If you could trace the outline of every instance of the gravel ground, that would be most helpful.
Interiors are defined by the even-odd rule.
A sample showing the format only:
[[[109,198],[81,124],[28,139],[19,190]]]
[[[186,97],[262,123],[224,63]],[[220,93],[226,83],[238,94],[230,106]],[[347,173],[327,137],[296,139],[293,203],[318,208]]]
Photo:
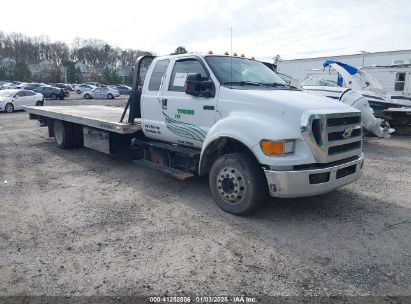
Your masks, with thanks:
[[[244,294],[255,295],[411,295],[411,141],[409,137],[394,137],[387,140],[365,139],[366,166],[363,177],[357,182],[325,195],[311,198],[270,200],[256,213],[248,217],[238,217],[225,213],[216,206],[208,191],[207,178],[196,178],[182,182],[150,169],[133,165],[129,159],[109,157],[87,149],[60,150],[47,135],[47,128],[41,128],[22,111],[11,114],[0,113],[0,296],[23,295],[143,295],[166,294],[225,295]],[[68,100],[51,102],[45,104],[82,104],[86,103],[124,105],[126,98],[113,101],[82,101],[76,95]]]

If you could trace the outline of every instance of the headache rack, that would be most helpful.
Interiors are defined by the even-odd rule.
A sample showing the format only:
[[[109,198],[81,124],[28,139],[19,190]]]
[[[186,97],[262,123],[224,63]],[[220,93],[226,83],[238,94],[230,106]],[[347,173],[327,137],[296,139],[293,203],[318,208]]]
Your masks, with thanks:
[[[304,137],[312,152],[317,161],[322,163],[335,161],[360,154],[362,149],[362,138],[361,113],[353,112],[355,113],[334,113],[314,114],[308,113],[303,116],[301,130]]]

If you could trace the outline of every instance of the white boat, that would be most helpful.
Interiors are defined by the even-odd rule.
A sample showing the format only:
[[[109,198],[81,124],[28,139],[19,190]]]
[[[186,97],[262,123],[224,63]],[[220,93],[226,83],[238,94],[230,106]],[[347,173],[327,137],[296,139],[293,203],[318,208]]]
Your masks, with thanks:
[[[328,73],[328,75],[324,73],[313,74],[305,79],[301,84],[302,90],[312,94],[339,100],[342,93],[349,88],[361,93],[368,101],[370,106],[374,111],[375,117],[382,117],[384,110],[391,108],[396,108],[411,107],[411,101],[404,99],[392,99],[388,98],[383,88],[376,78],[364,71],[343,63],[335,61],[325,61],[323,66],[334,70],[334,73]]]

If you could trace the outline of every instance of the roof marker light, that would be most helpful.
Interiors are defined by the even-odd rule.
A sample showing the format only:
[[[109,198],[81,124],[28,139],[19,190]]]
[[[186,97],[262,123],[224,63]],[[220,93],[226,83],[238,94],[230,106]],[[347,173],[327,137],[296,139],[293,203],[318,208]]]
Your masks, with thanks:
[[[213,51],[209,50],[208,53],[210,55],[214,54],[213,53]]]

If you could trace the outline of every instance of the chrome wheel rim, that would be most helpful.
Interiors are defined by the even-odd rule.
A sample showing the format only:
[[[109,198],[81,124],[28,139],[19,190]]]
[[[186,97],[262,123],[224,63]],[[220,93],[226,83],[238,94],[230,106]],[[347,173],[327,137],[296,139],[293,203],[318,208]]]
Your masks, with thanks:
[[[216,180],[216,184],[218,193],[222,199],[226,202],[230,204],[239,204],[243,200],[246,193],[246,184],[243,176],[241,172],[237,169],[231,166],[226,166],[221,169],[218,173]]]

